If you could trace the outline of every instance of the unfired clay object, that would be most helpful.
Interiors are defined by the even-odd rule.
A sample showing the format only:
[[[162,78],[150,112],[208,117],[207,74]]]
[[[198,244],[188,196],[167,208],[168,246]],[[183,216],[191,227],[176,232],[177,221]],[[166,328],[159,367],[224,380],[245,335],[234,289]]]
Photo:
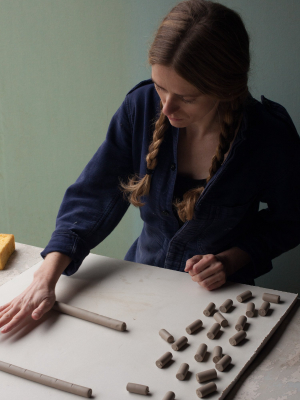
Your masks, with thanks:
[[[199,362],[203,361],[204,358],[206,354],[207,350],[207,345],[203,343],[199,346],[199,347],[194,357],[197,362]]]
[[[164,329],[161,329],[159,332],[159,334],[161,337],[162,338],[169,343],[173,343],[174,342],[174,338],[169,332]]]
[[[171,360],[173,356],[171,352],[167,352],[156,361],[156,365],[158,368],[162,368]]]
[[[182,381],[183,380],[184,380],[189,369],[189,365],[186,363],[182,363],[176,375],[176,377],[177,379]]]
[[[245,325],[247,321],[247,317],[243,315],[241,316],[240,316],[235,326],[235,328],[238,332],[239,331],[243,330]]]
[[[258,311],[259,315],[262,316],[266,316],[268,311],[270,307],[270,303],[266,301],[265,300]]]
[[[186,332],[189,334],[191,334],[195,331],[202,327],[203,324],[201,320],[199,319],[198,319],[195,321],[186,328]]]
[[[208,317],[209,316],[212,314],[215,309],[215,304],[212,302],[208,304],[208,305],[203,312],[204,315]]]
[[[238,332],[229,339],[229,343],[233,346],[235,346],[239,343],[244,339],[245,339],[247,335],[245,331],[241,330]]]
[[[262,297],[263,300],[267,302],[273,303],[277,303],[277,305],[280,301],[280,297],[281,296],[267,293],[264,293]]]
[[[210,380],[218,378],[217,377],[217,373],[215,369],[210,369],[196,374],[196,380],[200,383]]]
[[[252,297],[252,292],[249,290],[247,290],[236,297],[237,301],[242,302],[246,300],[251,297]]]
[[[211,382],[207,384],[202,386],[196,390],[196,393],[199,398],[202,398],[213,392],[217,390],[217,387],[215,383],[213,382]]]
[[[175,398],[175,393],[171,391],[168,391],[165,395],[162,400],[174,400]]]
[[[219,312],[216,312],[213,316],[216,321],[223,327],[224,327],[228,326],[228,322],[226,318]]]
[[[90,398],[92,395],[92,389],[85,387],[77,385],[42,374],[38,373],[22,368],[15,366],[11,364],[0,361],[0,370],[17,376],[28,380],[32,381],[64,391],[84,397]]]
[[[53,304],[53,309],[62,313],[81,319],[91,322],[120,331],[126,331],[126,323],[121,321],[120,321],[104,316],[85,310],[75,307],[56,301],[54,305]]]
[[[217,334],[220,330],[221,329],[221,325],[219,323],[215,323],[210,329],[207,334],[207,337],[210,339],[214,339]]]
[[[144,385],[133,383],[128,383],[126,387],[127,391],[131,393],[134,393],[144,395],[148,395],[149,393],[149,387]]]
[[[175,343],[172,344],[172,349],[176,351],[177,351],[185,345],[188,341],[188,339],[184,336],[182,336],[182,337],[178,339]]]
[[[255,314],[254,315],[255,309],[255,304],[252,302],[251,302],[247,304],[246,312],[246,316],[250,318],[253,318]]]
[[[220,311],[224,313],[225,313],[232,307],[233,303],[234,302],[230,299],[227,299],[219,308]]]
[[[221,359],[215,366],[218,371],[223,372],[226,368],[231,362],[232,360],[230,356],[228,355],[224,355]]]
[[[214,363],[216,364],[222,357],[222,347],[218,346],[217,346],[215,347],[214,347],[212,356],[213,360]]]

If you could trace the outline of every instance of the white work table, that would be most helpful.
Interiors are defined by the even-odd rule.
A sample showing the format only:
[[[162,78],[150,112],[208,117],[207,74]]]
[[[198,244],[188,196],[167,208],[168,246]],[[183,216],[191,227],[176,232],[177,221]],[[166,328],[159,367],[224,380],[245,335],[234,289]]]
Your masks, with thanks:
[[[10,334],[0,334],[1,360],[7,362],[80,385],[92,387],[95,398],[110,400],[103,393],[102,387],[107,385],[111,392],[116,388],[117,398],[136,399],[145,397],[127,393],[124,386],[124,380],[149,385],[152,399],[159,399],[164,396],[158,379],[169,380],[170,371],[176,373],[180,365],[179,360],[190,363],[192,374],[189,382],[180,382],[175,379],[172,387],[167,386],[165,391],[178,389],[178,400],[183,400],[182,387],[201,386],[195,382],[194,372],[196,364],[201,365],[198,372],[205,369],[201,363],[192,362],[191,356],[196,350],[197,335],[187,335],[183,328],[187,325],[184,316],[189,312],[187,305],[178,305],[178,333],[174,324],[174,312],[168,317],[167,309],[174,306],[174,299],[163,296],[163,288],[169,291],[176,287],[177,273],[146,266],[132,265],[126,262],[99,256],[91,255],[78,273],[69,278],[64,276],[60,279],[57,289],[58,300],[82,308],[125,321],[128,327],[128,332],[118,332],[51,311],[38,322],[31,322],[28,326]],[[300,395],[300,313],[298,300],[271,338],[240,378],[225,399],[248,400],[298,400]],[[41,259],[39,254],[42,249],[17,243],[15,252],[11,257],[5,270],[0,272],[0,304],[6,301],[16,288],[21,289],[30,283],[35,266]],[[71,399],[80,397],[39,385],[0,371],[0,391],[11,400],[19,399],[21,395],[24,400],[43,397],[45,399]],[[179,332],[189,338],[190,347],[181,352],[175,352],[158,336],[156,327],[152,330],[156,317],[160,328],[173,327],[177,339]],[[166,351],[172,351],[174,358],[174,364],[164,370],[159,370],[153,362]],[[121,357],[128,356],[128,372],[125,368],[115,373],[118,350]],[[151,298],[151,291],[147,292],[147,285],[155,281],[159,289],[155,298]],[[183,291],[193,287],[183,274]],[[250,321],[249,343],[245,343],[245,349],[251,345],[251,328],[258,322]],[[130,359],[129,348],[135,349],[134,362]],[[233,321],[239,316],[234,311],[227,317]],[[150,374],[144,364],[148,364],[149,358],[152,368]],[[198,313],[200,320],[204,308],[202,303]],[[52,346],[55,339],[55,350],[46,349],[47,345]],[[98,343],[94,354],[90,344]],[[115,293],[113,289],[114,279],[118,280]],[[107,357],[111,345],[112,358]],[[175,292],[174,297],[178,301],[180,294]],[[136,293],[138,286],[144,293]],[[106,362],[97,362],[105,356]],[[142,296],[146,300],[135,302]],[[233,355],[233,365],[238,361]],[[122,386],[122,392],[117,388],[118,384]],[[68,343],[72,343],[72,350],[68,347]],[[188,360],[182,360],[185,353]],[[109,378],[103,382],[106,373]],[[132,292],[125,289],[134,287]],[[169,273],[171,278],[169,283],[167,279]],[[123,265],[125,274],[120,270]],[[231,351],[240,351],[243,347]],[[89,290],[93,285],[96,290]],[[255,299],[255,304],[262,302]],[[158,310],[158,315],[151,315]],[[219,345],[216,340],[212,345]],[[212,367],[207,362],[207,369]],[[96,387],[99,380],[102,384]],[[198,398],[195,394],[190,398]],[[152,319],[148,321],[145,315]],[[222,289],[227,296],[226,289]],[[31,347],[33,341],[35,346]]]

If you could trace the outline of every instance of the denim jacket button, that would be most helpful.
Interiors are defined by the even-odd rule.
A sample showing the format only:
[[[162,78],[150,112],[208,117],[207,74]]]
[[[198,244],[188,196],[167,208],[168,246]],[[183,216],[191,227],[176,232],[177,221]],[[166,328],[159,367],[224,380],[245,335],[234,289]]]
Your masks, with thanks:
[[[163,210],[162,213],[164,216],[169,216],[169,212],[167,210]]]
[[[171,169],[173,172],[176,168],[176,164],[174,163],[172,163],[170,169],[171,167]]]

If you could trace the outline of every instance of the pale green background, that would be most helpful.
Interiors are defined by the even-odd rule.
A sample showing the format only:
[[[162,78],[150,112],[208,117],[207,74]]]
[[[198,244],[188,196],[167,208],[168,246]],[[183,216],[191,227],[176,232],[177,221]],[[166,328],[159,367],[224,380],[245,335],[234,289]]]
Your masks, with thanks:
[[[147,62],[147,50],[160,20],[176,1],[172,0],[0,0],[0,231],[4,233],[15,233],[16,241],[42,247],[46,245],[55,226],[55,218],[65,190],[76,178],[104,139],[109,121],[130,88],[141,80],[146,79],[151,75]],[[237,10],[242,16],[252,39],[252,70],[250,80],[251,93],[257,98],[262,94],[284,105],[290,113],[299,131],[300,127],[299,105],[300,17],[300,0],[223,0],[222,3]],[[116,258],[123,258],[127,250],[142,229],[138,210],[130,209],[115,231],[93,252]],[[273,272],[259,279],[257,283],[262,286],[297,292],[299,288],[300,270],[299,266],[300,246],[275,260]]]

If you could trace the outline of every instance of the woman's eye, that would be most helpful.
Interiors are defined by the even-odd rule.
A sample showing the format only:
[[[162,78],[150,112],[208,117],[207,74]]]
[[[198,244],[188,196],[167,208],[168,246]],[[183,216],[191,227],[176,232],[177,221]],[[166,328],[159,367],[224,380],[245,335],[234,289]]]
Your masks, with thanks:
[[[182,98],[182,101],[185,103],[192,103],[196,100],[192,99],[194,100],[189,100]]]

